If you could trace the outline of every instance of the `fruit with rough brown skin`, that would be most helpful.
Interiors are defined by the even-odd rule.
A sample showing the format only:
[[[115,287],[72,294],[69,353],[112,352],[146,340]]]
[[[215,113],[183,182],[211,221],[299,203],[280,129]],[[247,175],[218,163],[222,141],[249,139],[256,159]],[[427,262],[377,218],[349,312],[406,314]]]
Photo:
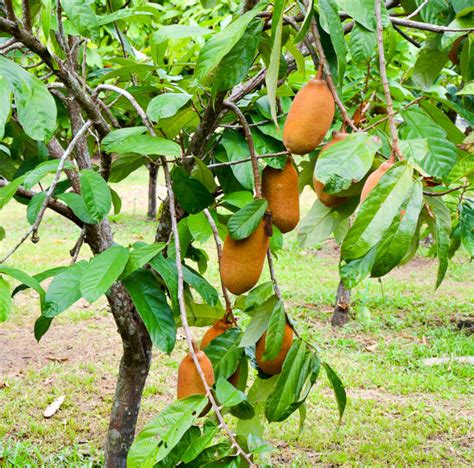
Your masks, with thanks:
[[[192,357],[191,353],[188,353],[182,361],[178,370],[178,376],[177,395],[178,399],[181,399],[191,395],[198,394],[206,395],[206,391],[203,383],[200,377]],[[205,377],[205,379],[209,386],[213,385],[215,381],[212,363],[203,351],[195,350],[197,358]]]
[[[318,198],[325,206],[330,207],[335,207],[340,205],[346,201],[347,197],[338,197],[324,192],[325,185],[317,179],[317,175],[315,171],[313,179],[313,186],[316,194]],[[336,143],[344,140],[348,135],[347,133],[343,132],[333,132],[332,136],[332,140],[323,147],[321,151],[321,154]]]
[[[286,233],[294,229],[298,223],[300,215],[299,206],[298,174],[289,158],[285,166],[281,171],[268,166],[263,170],[262,179],[262,196],[268,200],[268,210],[272,212],[272,223],[277,226],[282,233]]]
[[[322,140],[329,129],[333,120],[335,111],[335,105],[333,96],[325,80],[319,79],[311,79],[305,86],[298,91],[294,98],[286,119],[283,130],[283,141],[286,148],[290,153],[302,155],[313,151]]]
[[[234,294],[239,295],[248,291],[256,285],[262,272],[266,254],[269,244],[269,238],[265,230],[264,222],[262,221],[254,232],[247,238],[240,240],[234,240],[228,235],[226,236],[223,247],[221,262],[221,276],[225,287]]]
[[[377,184],[385,173],[393,166],[394,162],[389,160],[379,166],[379,168],[374,171],[367,179],[363,187],[360,198],[360,202],[362,203]]]
[[[282,345],[280,351],[276,357],[270,360],[263,360],[263,356],[265,349],[266,332],[258,341],[256,347],[256,360],[259,367],[265,374],[270,375],[278,374],[281,370],[284,362],[289,350],[291,347],[294,333],[292,327],[286,322]]]

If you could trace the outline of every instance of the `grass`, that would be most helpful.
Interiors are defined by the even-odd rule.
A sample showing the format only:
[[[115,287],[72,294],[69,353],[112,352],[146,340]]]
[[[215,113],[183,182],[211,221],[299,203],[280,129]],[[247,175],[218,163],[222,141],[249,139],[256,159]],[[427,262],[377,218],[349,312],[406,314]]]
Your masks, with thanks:
[[[322,375],[308,399],[308,413],[304,432],[298,437],[298,415],[294,414],[286,422],[269,425],[266,436],[276,448],[272,458],[275,464],[284,466],[345,465],[472,465],[472,388],[472,366],[454,363],[429,367],[423,364],[423,358],[474,355],[473,337],[456,327],[456,321],[473,313],[474,291],[472,266],[461,253],[456,256],[441,287],[435,292],[433,288],[437,266],[434,260],[422,257],[388,275],[381,285],[375,280],[365,280],[353,293],[352,313],[356,319],[343,329],[334,331],[329,324],[337,283],[337,253],[331,243],[318,250],[300,251],[293,232],[288,237],[276,263],[277,272],[289,312],[297,321],[304,336],[318,346],[321,355],[342,377],[349,396],[348,405],[342,424],[338,425],[337,407],[327,381]],[[0,329],[0,466],[100,466],[121,346],[111,317],[103,300],[91,305],[81,301],[56,319],[50,331],[38,345],[33,338],[32,327],[38,312],[38,299],[32,291],[26,291],[16,296],[14,314]],[[41,242],[36,245],[27,242],[8,263],[32,273],[68,262],[68,253],[78,234],[78,229],[65,223],[56,215],[48,214],[40,230]],[[145,173],[139,170],[127,182],[114,186],[124,199],[123,213],[114,218],[113,226],[117,241],[126,245],[138,240],[152,241],[156,224],[145,219],[146,208]],[[182,339],[170,357],[156,351],[145,391],[139,422],[140,428],[175,397],[177,362],[186,351]],[[5,252],[14,242],[14,235],[27,229],[24,207],[11,203],[2,213],[2,225],[7,229],[7,239],[0,244],[0,251]],[[67,396],[63,406],[51,419],[44,419],[42,414],[47,405],[60,395]],[[209,278],[217,285],[217,273],[211,244]],[[314,196],[309,193],[303,197],[303,211],[310,207]],[[90,254],[85,247],[81,255],[86,259]]]

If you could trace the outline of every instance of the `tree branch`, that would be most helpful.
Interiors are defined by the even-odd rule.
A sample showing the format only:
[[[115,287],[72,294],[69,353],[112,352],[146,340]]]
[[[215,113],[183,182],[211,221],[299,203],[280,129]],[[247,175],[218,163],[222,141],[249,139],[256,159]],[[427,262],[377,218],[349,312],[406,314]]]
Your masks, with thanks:
[[[443,26],[427,23],[420,22],[402,18],[399,18],[391,16],[390,21],[395,25],[403,26],[415,29],[424,30],[437,33],[452,32],[465,32],[467,33],[474,32],[474,28],[452,28],[447,26]]]
[[[381,10],[381,0],[375,0],[375,11],[377,26],[377,40],[379,56],[379,63],[380,73],[387,105],[387,112],[391,135],[392,137],[392,145],[393,155],[397,157],[399,160],[403,158],[399,148],[397,131],[395,122],[394,113],[386,69],[385,55],[384,53],[383,28]]]
[[[35,236],[38,230],[49,203],[51,197],[55,189],[67,159],[71,154],[74,148],[83,135],[89,128],[92,124],[92,122],[88,120],[76,134],[63,154],[59,162],[56,173],[50,186],[46,193],[46,197],[38,213],[36,220],[29,230],[23,235],[13,248],[0,260],[0,264],[5,262],[28,238],[31,235]]]
[[[407,34],[401,29],[396,25],[394,24],[393,26],[394,30],[398,33],[405,39],[413,45],[418,48],[421,48],[421,45],[414,39]]]

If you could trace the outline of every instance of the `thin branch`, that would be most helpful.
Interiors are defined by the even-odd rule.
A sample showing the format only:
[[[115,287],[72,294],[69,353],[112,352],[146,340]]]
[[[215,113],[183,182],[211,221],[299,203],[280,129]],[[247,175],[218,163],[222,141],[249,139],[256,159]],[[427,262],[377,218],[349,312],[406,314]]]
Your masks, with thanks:
[[[83,244],[85,239],[86,231],[85,227],[83,227],[74,247],[70,250],[70,254],[72,258],[70,264],[71,265],[72,265],[76,262]]]
[[[69,51],[69,46],[67,42],[63,27],[62,18],[62,6],[60,0],[56,0],[56,17],[58,25],[58,32],[56,35],[58,41],[61,47],[66,53],[67,56]]]
[[[204,209],[204,213],[210,225],[213,235],[215,241],[218,259],[219,270],[219,274],[221,285],[221,287],[226,306],[226,313],[228,314],[232,313],[232,307],[231,300],[222,278],[221,273],[222,244],[218,231],[216,224],[211,214],[207,208]]]
[[[16,17],[13,6],[12,0],[4,0],[4,3],[7,16],[7,19],[13,22],[16,22]]]
[[[48,208],[75,223],[77,226],[82,227],[83,223],[73,212],[68,206],[54,199],[50,199],[48,203]],[[30,200],[39,193],[34,191],[25,189],[25,188],[21,186],[16,190],[16,195],[26,199]],[[0,179],[0,188],[4,187],[8,185],[5,180]]]
[[[237,105],[232,102],[228,101],[224,101],[223,105],[234,112],[238,118],[243,129],[249,150],[250,156],[252,163],[252,167],[254,179],[255,191],[255,195],[258,199],[262,197],[261,186],[261,179],[252,135],[249,126],[247,119]]]
[[[37,232],[47,208],[51,197],[61,176],[61,173],[68,158],[76,145],[81,138],[87,131],[92,124],[92,123],[89,119],[73,138],[59,161],[56,173],[48,190],[45,198],[34,223],[28,231],[6,255],[0,260],[0,264],[5,262],[29,237],[30,235],[37,236]]]
[[[31,31],[32,27],[31,16],[29,0],[22,0],[22,5],[23,21],[23,25],[26,30]]]
[[[398,32],[401,36],[413,45],[418,48],[421,48],[421,44],[417,42],[417,41],[407,34],[401,29],[396,25],[393,25],[394,30]]]
[[[452,32],[465,32],[467,33],[474,32],[474,28],[452,28],[447,26],[443,26],[427,23],[420,22],[402,18],[392,17],[391,15],[390,20],[394,25],[404,26],[415,29],[424,30],[433,32],[437,33]]]
[[[460,190],[463,190],[470,186],[468,185],[470,184],[465,184],[460,186],[441,192],[437,192],[423,191],[424,196],[425,195],[434,197],[443,196],[450,193]]]
[[[278,285],[274,268],[273,259],[270,247],[269,247],[267,251],[267,258],[269,269],[271,279],[273,284],[273,288],[275,293],[277,296],[279,301],[283,303],[283,297],[281,293],[280,289]]]
[[[320,60],[320,62],[323,66],[326,76],[327,82],[333,96],[335,102],[341,113],[343,119],[345,123],[351,127],[356,133],[358,130],[348,113],[338,94],[334,83],[329,65],[322,45],[320,36],[318,28],[314,19],[311,23],[311,29],[316,47]]]
[[[283,151],[281,152],[269,154],[257,155],[253,158],[249,157],[245,159],[226,162],[221,163],[209,164],[207,167],[210,169],[221,167],[231,166],[241,164],[247,162],[253,161],[255,159],[264,159],[277,157],[284,156],[288,156],[290,153],[287,151]]]
[[[424,0],[412,13],[405,17],[408,20],[416,16],[429,2],[429,0]]]
[[[397,157],[399,160],[403,158],[399,148],[398,137],[394,115],[393,105],[387,76],[383,37],[383,29],[381,9],[381,0],[375,0],[375,13],[377,25],[377,40],[379,56],[379,69],[385,95],[387,108],[387,112],[391,135],[392,137],[392,145],[393,155]]]

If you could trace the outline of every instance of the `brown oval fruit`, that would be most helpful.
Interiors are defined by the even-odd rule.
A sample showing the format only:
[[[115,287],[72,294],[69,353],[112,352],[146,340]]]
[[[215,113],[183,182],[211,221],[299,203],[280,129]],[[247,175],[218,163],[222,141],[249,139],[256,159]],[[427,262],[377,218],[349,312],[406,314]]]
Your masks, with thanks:
[[[294,332],[291,326],[286,322],[281,350],[276,357],[270,360],[263,360],[263,356],[265,348],[266,333],[258,340],[256,347],[256,360],[259,367],[265,374],[270,375],[278,374],[281,370],[285,359],[292,344]]]
[[[335,207],[340,205],[346,201],[347,197],[338,197],[324,192],[325,185],[317,179],[316,173],[314,173],[313,182],[313,186],[316,194],[318,198],[325,206],[330,207]],[[336,143],[342,141],[346,138],[348,134],[344,132],[333,132],[332,136],[332,140],[328,143],[322,148],[321,153],[332,146]]]
[[[360,200],[361,203],[366,199],[369,194],[377,184],[384,174],[393,166],[394,162],[389,160],[379,166],[379,168],[374,171],[367,179],[362,189]]]
[[[268,200],[268,208],[272,213],[272,221],[279,229],[283,233],[289,232],[295,228],[299,221],[300,214],[299,207],[298,174],[289,158],[285,166],[282,170],[276,169],[268,166],[263,170],[262,179],[262,196]]]
[[[206,395],[206,391],[203,383],[199,375],[195,364],[190,353],[188,353],[184,358],[181,363],[178,370],[178,376],[177,395],[178,399],[181,399],[191,395],[198,394]],[[203,371],[206,381],[210,387],[213,385],[215,381],[212,363],[203,351],[196,350],[196,354],[199,363]]]
[[[257,283],[260,277],[263,267],[266,254],[269,244],[269,238],[265,231],[264,222],[262,221],[254,232],[247,238],[240,240],[232,240],[228,234],[224,242],[221,261],[221,275],[225,287],[234,294],[239,295],[244,293],[253,288]]]
[[[313,151],[322,140],[329,129],[333,120],[335,111],[335,103],[331,92],[325,80],[312,79],[302,88],[296,94],[287,116],[283,130],[283,141],[287,150],[294,154],[305,154]]]

